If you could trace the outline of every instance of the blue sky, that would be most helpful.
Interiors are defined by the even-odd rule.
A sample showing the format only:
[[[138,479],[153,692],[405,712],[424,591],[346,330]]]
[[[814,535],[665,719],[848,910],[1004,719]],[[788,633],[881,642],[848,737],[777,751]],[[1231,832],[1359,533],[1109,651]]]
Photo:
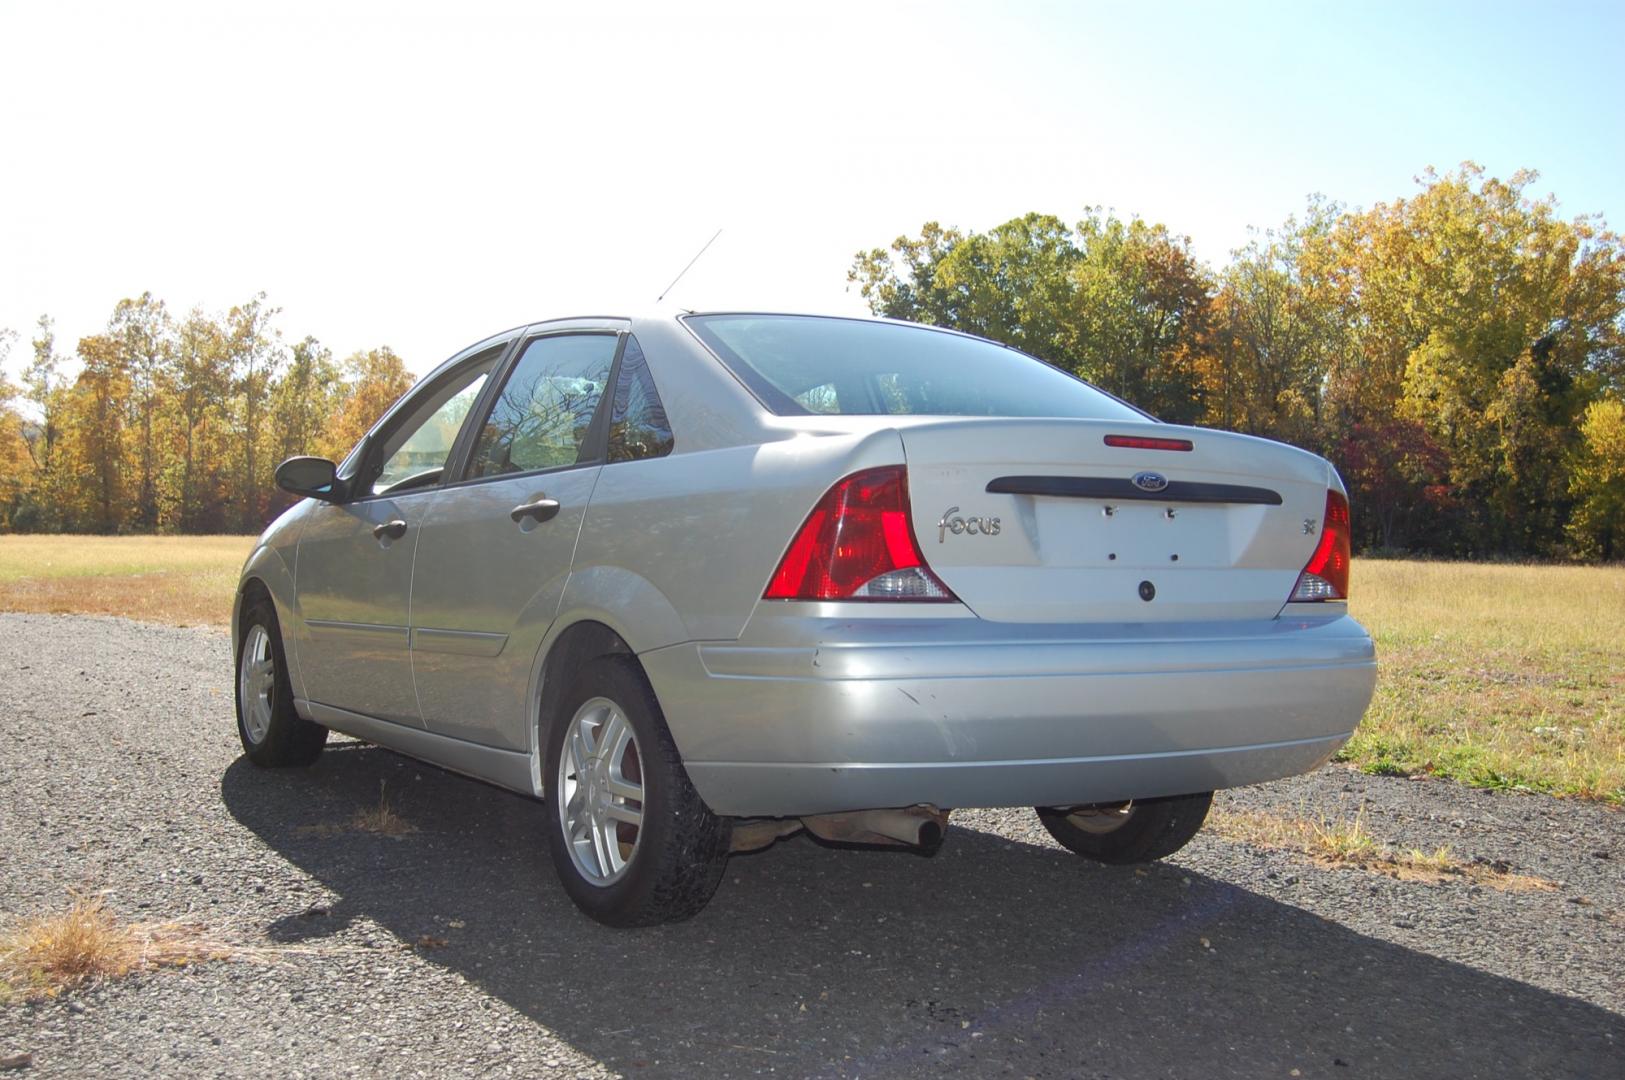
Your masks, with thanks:
[[[719,226],[724,234],[672,295],[679,305],[861,311],[843,278],[853,253],[934,220],[979,229],[1033,209],[1073,218],[1095,203],[1168,223],[1211,262],[1300,207],[1313,191],[1356,206],[1410,194],[1420,171],[1474,159],[1499,176],[1532,166],[1568,215],[1600,212],[1625,227],[1625,81],[1618,58],[1625,4],[1095,4],[1091,3],[543,4],[40,4],[0,0],[0,326],[23,332],[13,371],[38,313],[53,313],[65,342],[100,329],[117,299],[149,288],[178,308],[221,309],[264,288],[291,339],[313,332],[340,353],[388,342],[420,372],[467,342],[508,325],[557,314],[642,309]]]

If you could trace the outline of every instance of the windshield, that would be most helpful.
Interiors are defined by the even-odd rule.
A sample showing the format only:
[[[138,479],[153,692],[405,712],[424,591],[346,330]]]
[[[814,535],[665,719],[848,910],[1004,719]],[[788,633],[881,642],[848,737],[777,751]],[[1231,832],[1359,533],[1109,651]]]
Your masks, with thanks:
[[[813,316],[731,314],[690,316],[683,321],[774,414],[922,415],[1145,420],[1146,414],[1037,359],[989,341],[922,327],[863,320]]]

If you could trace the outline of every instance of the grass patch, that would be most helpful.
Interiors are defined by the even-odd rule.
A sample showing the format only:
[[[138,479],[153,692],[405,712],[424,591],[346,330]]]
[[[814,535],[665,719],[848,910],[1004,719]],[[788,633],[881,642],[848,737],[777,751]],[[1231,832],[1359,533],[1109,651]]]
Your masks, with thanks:
[[[227,624],[240,570],[255,538],[238,536],[152,536],[0,535],[0,609],[23,612],[108,614],[181,625]]]
[[[124,923],[107,909],[101,897],[75,896],[67,910],[26,920],[0,937],[0,995],[7,999],[41,1000],[94,982],[121,978],[135,972],[183,967],[207,961],[231,959],[243,951],[211,935],[196,925],[177,922]]]
[[[1625,714],[1620,705],[1625,682],[1625,568],[1491,565],[1365,559],[1354,562],[1352,613],[1370,629],[1378,647],[1379,679],[1372,707],[1340,758],[1375,774],[1440,776],[1483,787],[1539,791],[1625,805]]]
[[[377,805],[359,809],[346,825],[326,824],[299,827],[299,833],[323,836],[333,836],[349,831],[357,831],[399,839],[418,831],[416,827],[397,812],[388,802],[385,782],[380,781],[380,795]]]
[[[398,838],[417,831],[415,827],[398,813],[388,802],[385,783],[380,780],[380,795],[378,805],[358,811],[351,823],[351,827],[356,830],[394,838]]]
[[[1282,816],[1263,812],[1216,808],[1210,811],[1205,828],[1218,836],[1262,848],[1291,851],[1324,866],[1359,869],[1399,879],[1435,884],[1460,879],[1504,891],[1548,890],[1555,886],[1539,877],[1514,873],[1506,864],[1477,860],[1461,860],[1445,845],[1431,851],[1397,847],[1375,837],[1365,827],[1361,813],[1351,820]]]

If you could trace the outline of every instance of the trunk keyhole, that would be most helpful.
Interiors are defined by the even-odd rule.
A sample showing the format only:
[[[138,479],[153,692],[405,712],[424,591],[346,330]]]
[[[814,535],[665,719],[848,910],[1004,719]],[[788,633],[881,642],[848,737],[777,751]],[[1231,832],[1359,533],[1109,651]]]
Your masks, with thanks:
[[[1148,602],[1154,599],[1156,593],[1156,589],[1153,583],[1148,580],[1144,580],[1139,583],[1138,590],[1139,595],[1142,600]]]

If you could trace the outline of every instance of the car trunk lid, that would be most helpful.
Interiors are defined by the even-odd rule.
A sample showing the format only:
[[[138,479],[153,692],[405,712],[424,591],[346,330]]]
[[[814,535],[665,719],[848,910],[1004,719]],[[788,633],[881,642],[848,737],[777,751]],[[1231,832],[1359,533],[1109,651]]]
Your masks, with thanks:
[[[1162,424],[1098,420],[963,418],[902,425],[913,524],[929,567],[978,617],[1001,622],[1159,622],[1273,618],[1282,608],[1317,540],[1332,474],[1327,461],[1299,449],[1248,436]],[[1188,443],[1189,449],[1149,449],[1170,440]]]

